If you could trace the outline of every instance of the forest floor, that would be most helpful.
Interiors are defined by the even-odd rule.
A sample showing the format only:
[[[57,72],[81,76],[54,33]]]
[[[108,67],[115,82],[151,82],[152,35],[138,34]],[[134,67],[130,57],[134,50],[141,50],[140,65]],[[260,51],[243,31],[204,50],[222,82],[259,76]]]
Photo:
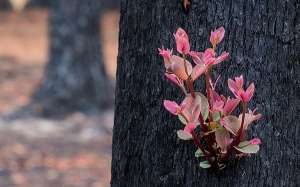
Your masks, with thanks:
[[[109,186],[110,176],[110,170],[113,117],[113,110],[97,113],[86,114],[77,112],[60,119],[45,119],[32,116],[17,118],[5,118],[30,102],[30,97],[40,83],[43,77],[43,71],[48,59],[48,11],[40,9],[14,13],[10,12],[0,12],[0,187],[20,186],[25,187],[96,187]],[[104,55],[109,75],[114,78],[116,66],[118,27],[118,11],[111,11],[104,14],[101,24]]]

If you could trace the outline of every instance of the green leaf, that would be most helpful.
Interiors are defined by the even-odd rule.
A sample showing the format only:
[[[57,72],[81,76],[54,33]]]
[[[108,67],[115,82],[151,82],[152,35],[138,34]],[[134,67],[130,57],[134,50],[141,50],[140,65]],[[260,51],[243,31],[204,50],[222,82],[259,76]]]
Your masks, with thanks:
[[[206,169],[211,167],[211,166],[207,160],[205,161],[200,162],[200,165],[198,165],[202,168]]]
[[[187,125],[187,122],[183,116],[179,114],[178,117],[178,118],[182,124]],[[197,121],[195,124],[197,126],[201,124]]]
[[[205,156],[204,155],[204,154],[201,149],[197,149],[196,153],[195,151],[195,157],[197,158]]]
[[[244,142],[240,142],[238,146],[240,148],[242,148],[249,145],[251,143],[248,141],[242,141]]]
[[[187,132],[182,130],[178,130],[177,133],[178,138],[182,139],[183,140],[191,140],[193,138],[191,134]]]
[[[220,120],[221,117],[220,112],[216,112],[212,114],[213,121],[215,121],[215,122]]]
[[[235,149],[243,153],[250,154],[254,154],[258,152],[259,150],[259,145],[255,145],[249,144],[249,145],[242,147],[238,147],[234,146]]]
[[[183,116],[179,114],[178,117],[181,122],[182,123],[186,125],[187,123],[187,122]]]
[[[197,95],[199,95],[201,99],[201,113],[203,117],[204,121],[208,118],[209,112],[209,104],[207,99],[202,93],[198,92],[197,91]]]

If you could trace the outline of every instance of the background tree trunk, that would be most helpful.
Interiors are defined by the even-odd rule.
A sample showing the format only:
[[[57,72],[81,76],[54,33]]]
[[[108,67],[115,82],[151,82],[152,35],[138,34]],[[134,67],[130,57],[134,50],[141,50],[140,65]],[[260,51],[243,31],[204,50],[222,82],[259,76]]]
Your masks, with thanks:
[[[51,6],[51,5],[53,1],[51,0],[30,0],[27,6],[28,7],[47,7]]]
[[[103,8],[104,9],[114,9],[119,8],[120,0],[98,0],[101,4],[101,5]],[[54,0],[30,0],[27,7],[47,7],[51,6],[51,5],[53,1]],[[1,0],[0,1],[1,3]]]
[[[110,105],[113,97],[112,91],[109,80],[106,74],[102,58],[99,34],[99,22],[100,4],[98,0],[58,0],[52,2],[50,13],[50,59],[45,71],[45,79],[35,97],[36,101],[41,104],[42,109],[44,113],[60,113],[64,111],[80,109],[101,108],[106,107]]]
[[[300,186],[300,145],[299,117],[300,51],[300,2],[295,0],[285,1],[271,1],[215,0],[211,1],[193,0],[189,14],[185,15],[179,0],[173,1],[123,0],[121,4],[120,41],[117,75],[115,122],[113,139],[112,175],[111,186],[286,186]],[[247,79],[247,83],[254,81],[257,88],[251,108],[256,105],[265,117],[256,125],[252,125],[249,134],[253,136],[259,136],[262,140],[261,150],[258,154],[230,164],[225,170],[217,173],[212,171],[199,168],[199,161],[194,156],[195,147],[191,143],[178,140],[175,131],[181,128],[180,122],[163,109],[163,99],[182,99],[178,90],[165,80],[163,75],[164,71],[163,62],[157,51],[157,47],[164,46],[170,48],[175,48],[174,39],[172,35],[179,26],[187,30],[190,36],[193,49],[200,51],[208,47],[210,30],[223,25],[226,30],[225,42],[221,44],[219,51],[226,50],[230,52],[231,60],[217,66],[217,72],[223,74],[219,90],[225,90],[229,94],[227,87],[227,78],[243,74]]]
[[[7,10],[11,8],[11,6],[9,2],[9,0],[0,0],[0,10]]]

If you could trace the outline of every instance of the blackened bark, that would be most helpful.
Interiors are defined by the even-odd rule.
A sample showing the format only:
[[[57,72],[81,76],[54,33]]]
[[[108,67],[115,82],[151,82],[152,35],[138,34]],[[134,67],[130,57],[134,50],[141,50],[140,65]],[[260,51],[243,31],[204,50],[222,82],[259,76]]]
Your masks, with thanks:
[[[11,6],[8,0],[0,0],[0,9],[2,10],[6,10],[11,8]]]
[[[199,0],[193,0],[189,14],[184,14],[179,0],[168,1],[162,0],[123,0],[121,4],[120,41],[117,76],[115,123],[113,138],[112,173],[111,183],[113,187],[118,186],[287,186],[300,186],[300,145],[299,117],[300,51],[300,2],[295,0],[283,1],[271,1],[215,0],[211,1]],[[218,172],[200,169],[198,165],[199,161],[194,157],[195,147],[189,143],[178,140],[175,132],[181,127],[180,122],[163,109],[163,99],[182,99],[177,90],[163,78],[164,69],[162,60],[157,53],[157,48],[163,45],[170,48],[175,47],[172,35],[179,26],[186,29],[190,35],[193,49],[202,50],[207,47],[210,30],[223,25],[226,30],[225,42],[221,44],[220,51],[227,50],[231,53],[231,61],[218,65],[217,72],[222,74],[222,84],[220,90],[226,90],[226,78],[244,74],[247,79],[247,84],[253,80],[256,85],[255,101],[250,107],[257,106],[264,117],[259,123],[251,127],[249,134],[260,137],[263,143],[258,154],[230,164],[225,170]]]
[[[28,7],[48,7],[52,5],[53,1],[54,0],[30,0],[27,6]],[[99,0],[97,1],[101,2],[102,9],[114,9],[119,8],[120,0]],[[1,3],[1,0],[0,1]]]
[[[102,60],[101,48],[99,34],[99,20],[100,4],[98,0],[59,0],[52,2],[52,6],[50,12],[50,60],[45,71],[45,79],[35,97],[36,101],[40,104],[43,112],[47,114],[64,112],[70,110],[97,108],[106,107],[110,105],[113,97],[111,85],[105,71],[104,64]]]
[[[120,7],[120,0],[102,0],[103,5],[105,8],[106,9],[119,9]]]
[[[51,2],[52,4],[53,0],[30,0],[27,5],[27,7],[47,7],[51,6]]]

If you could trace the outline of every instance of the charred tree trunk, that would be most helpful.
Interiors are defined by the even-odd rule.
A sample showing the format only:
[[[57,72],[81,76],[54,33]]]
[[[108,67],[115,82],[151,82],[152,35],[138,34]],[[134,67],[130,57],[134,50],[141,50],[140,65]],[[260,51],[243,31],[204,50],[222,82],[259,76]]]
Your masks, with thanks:
[[[121,4],[120,41],[117,76],[116,101],[115,121],[113,139],[112,172],[111,186],[260,186],[300,186],[300,132],[299,128],[300,112],[299,108],[300,60],[300,2],[295,0],[285,1],[271,1],[215,0],[211,1],[193,0],[189,14],[185,15],[179,0],[173,1],[123,0]],[[222,43],[220,50],[228,50],[231,55],[231,61],[218,65],[217,73],[222,73],[222,83],[221,90],[227,90],[226,78],[244,74],[248,81],[254,81],[257,89],[254,98],[255,103],[264,117],[258,124],[251,127],[250,134],[261,138],[263,143],[258,154],[230,164],[226,169],[220,172],[216,172],[199,168],[199,162],[194,156],[195,147],[191,143],[178,140],[175,131],[181,128],[180,122],[163,109],[163,99],[180,99],[179,91],[171,86],[163,77],[164,69],[162,60],[157,51],[157,47],[163,46],[171,48],[175,47],[174,40],[172,35],[179,26],[187,30],[191,37],[192,48],[199,51],[204,49],[208,46],[210,30],[223,25],[226,30],[225,42]]]
[[[53,0],[30,0],[27,6],[28,7],[47,7],[51,6],[51,5],[53,2]],[[103,9],[114,9],[119,8],[120,0],[99,0],[100,3],[101,1],[101,7],[102,5]]]
[[[35,97],[36,101],[40,104],[44,113],[59,113],[71,110],[97,108],[101,108],[109,106],[112,100],[112,91],[109,80],[106,74],[102,58],[99,34],[99,20],[100,4],[98,0],[59,0],[52,2],[50,13],[50,60],[45,71],[45,79]]]
[[[11,8],[11,6],[9,2],[9,0],[0,0],[0,10],[7,10]]]
[[[28,3],[27,7],[50,7],[53,1],[49,0],[30,0]]]

